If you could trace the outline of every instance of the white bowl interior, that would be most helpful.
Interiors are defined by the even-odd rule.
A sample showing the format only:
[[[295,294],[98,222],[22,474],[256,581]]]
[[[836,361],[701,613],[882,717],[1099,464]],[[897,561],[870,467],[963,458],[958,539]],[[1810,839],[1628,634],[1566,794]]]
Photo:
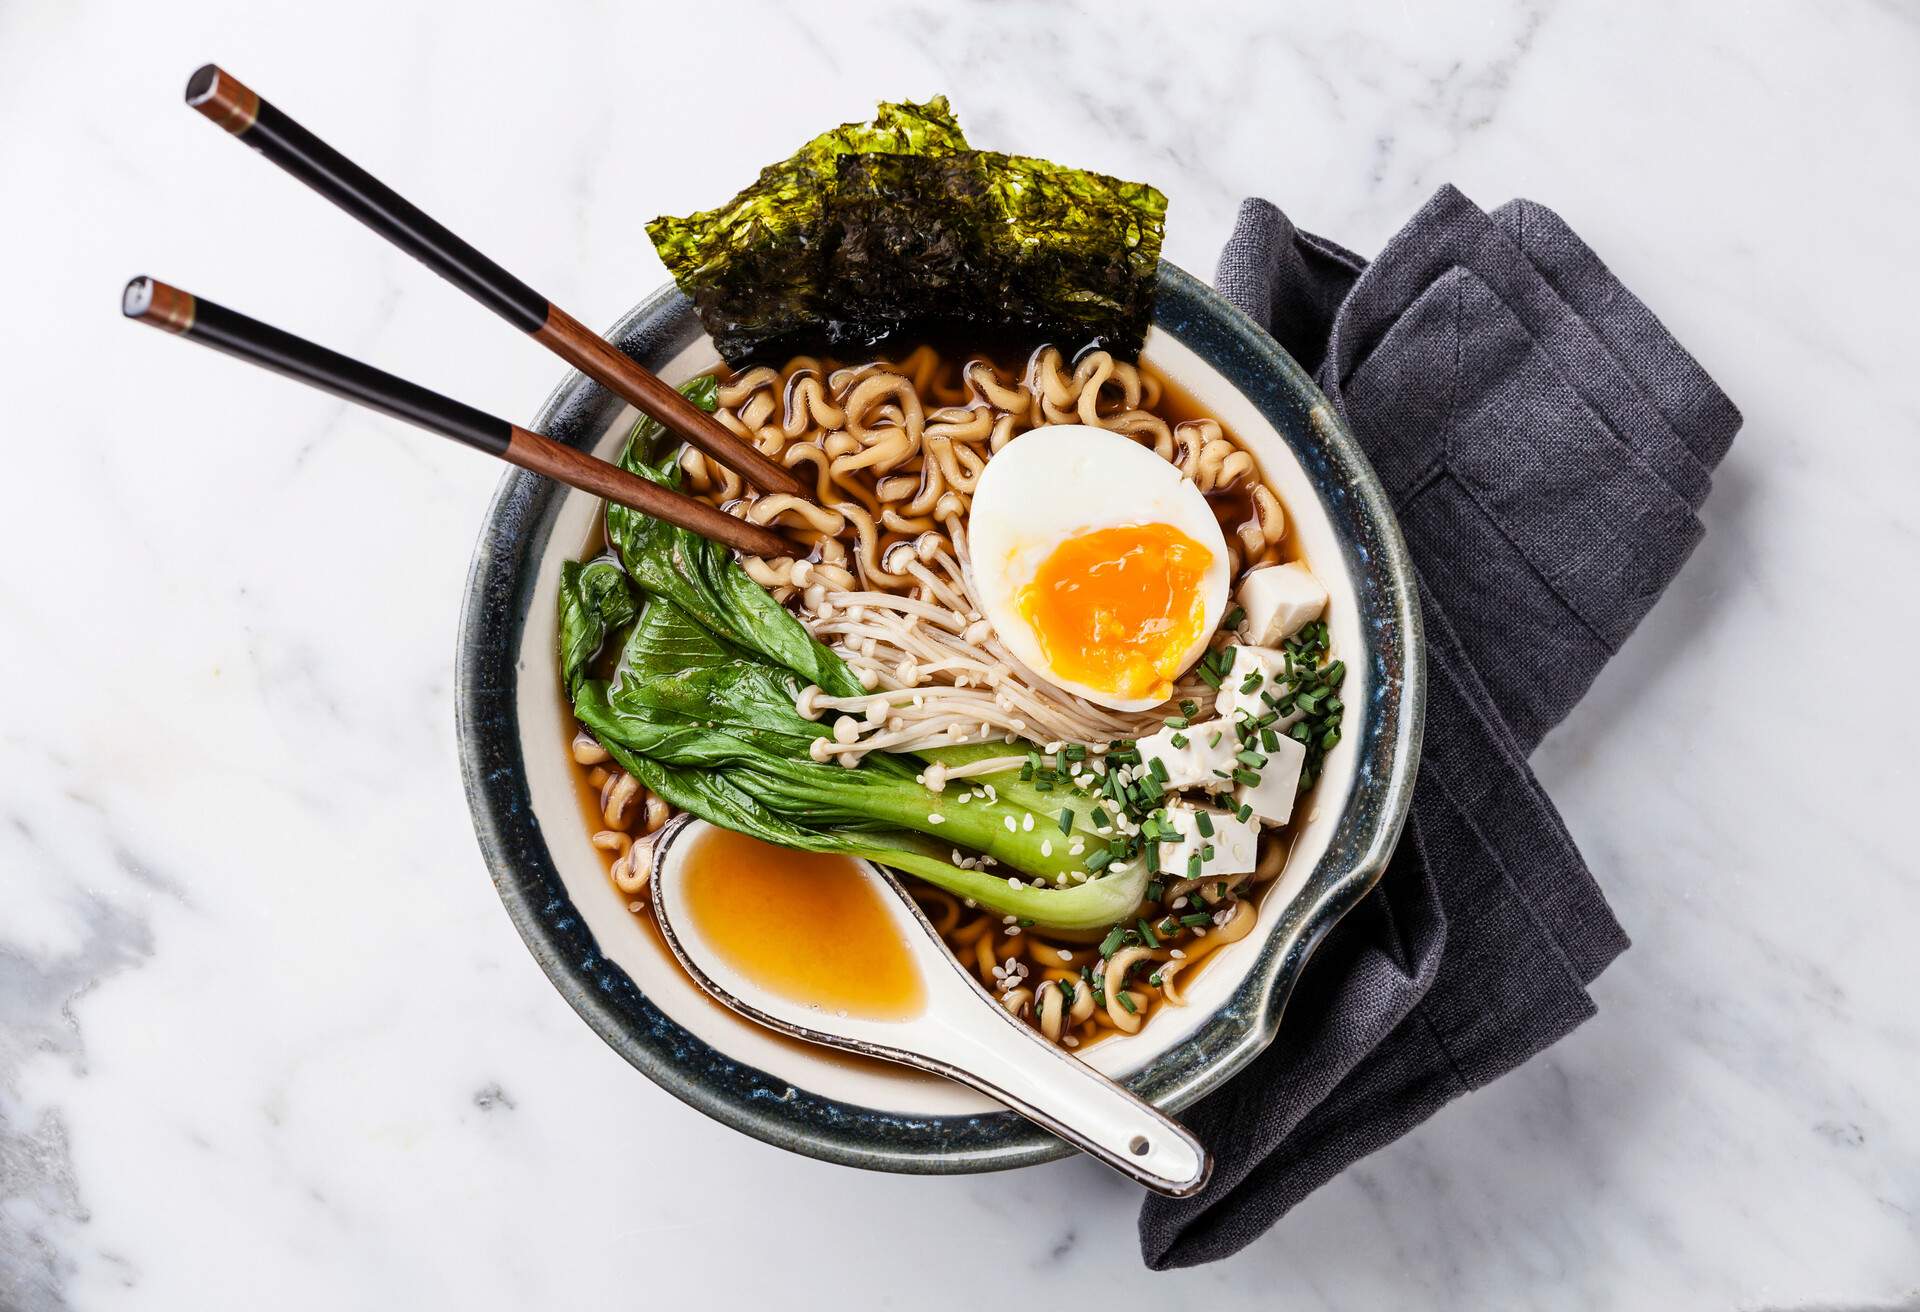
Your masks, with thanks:
[[[906,1068],[859,1061],[774,1034],[709,1000],[675,962],[655,932],[638,921],[607,876],[602,854],[591,845],[569,748],[576,727],[554,671],[559,566],[579,555],[596,531],[599,500],[585,493],[567,490],[541,559],[520,649],[517,709],[533,812],[568,894],[606,958],[622,968],[661,1011],[714,1048],[817,1096],[905,1115],[965,1115],[991,1110],[996,1106],[974,1091]],[[1255,941],[1279,925],[1278,909],[1297,894],[1328,845],[1355,771],[1355,719],[1368,694],[1353,583],[1324,509],[1284,440],[1250,402],[1185,345],[1156,327],[1147,338],[1143,354],[1249,449],[1284,502],[1296,543],[1331,595],[1328,617],[1334,654],[1348,660],[1345,733],[1325,767],[1294,841],[1287,869],[1266,895],[1251,938],[1223,950],[1188,990],[1189,1007],[1163,1009],[1139,1035],[1105,1041],[1085,1054],[1090,1064],[1111,1076],[1124,1077],[1181,1043],[1227,1002],[1257,960]],[[677,385],[717,366],[720,357],[704,336],[677,355],[660,376]],[[604,458],[613,458],[638,414],[629,407],[601,436],[593,449]]]

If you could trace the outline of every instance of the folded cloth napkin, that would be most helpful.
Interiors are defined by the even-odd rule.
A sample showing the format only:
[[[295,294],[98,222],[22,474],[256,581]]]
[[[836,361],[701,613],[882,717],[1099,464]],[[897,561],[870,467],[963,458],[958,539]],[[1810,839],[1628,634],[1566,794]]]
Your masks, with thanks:
[[[1247,200],[1217,268],[1217,286],[1305,365],[1359,438],[1395,504],[1420,578],[1430,669],[1423,759],[1407,827],[1381,884],[1331,932],[1302,974],[1277,1041],[1246,1070],[1185,1117],[1216,1157],[1210,1185],[1192,1200],[1148,1199],[1139,1220],[1144,1259],[1154,1269],[1202,1264],[1237,1252],[1347,1165],[1403,1136],[1450,1100],[1517,1067],[1595,1012],[1585,987],[1629,944],[1526,758],[1568,712],[1676,574],[1703,531],[1695,514],[1741,421],[1739,411],[1648,310],[1552,211],[1522,199],[1488,214],[1447,186],[1398,233],[1373,263],[1296,227],[1267,201]]]

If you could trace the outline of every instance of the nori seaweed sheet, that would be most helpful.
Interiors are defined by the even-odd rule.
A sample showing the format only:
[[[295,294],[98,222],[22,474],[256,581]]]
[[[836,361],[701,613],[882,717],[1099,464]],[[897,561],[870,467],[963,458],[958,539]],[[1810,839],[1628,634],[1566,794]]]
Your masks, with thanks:
[[[1035,159],[968,149],[943,97],[924,105],[884,104],[872,125],[845,125],[815,139],[720,209],[648,225],[659,252],[729,363],[801,350],[868,348],[893,338],[958,338],[1000,345],[1051,341],[1069,352],[1096,344],[1126,356],[1136,354],[1149,324],[1167,201],[1157,189]]]

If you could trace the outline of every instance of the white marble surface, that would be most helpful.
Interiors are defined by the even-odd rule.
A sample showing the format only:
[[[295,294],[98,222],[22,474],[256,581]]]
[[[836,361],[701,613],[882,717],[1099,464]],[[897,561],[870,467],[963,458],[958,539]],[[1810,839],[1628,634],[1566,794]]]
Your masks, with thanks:
[[[13,402],[0,519],[0,1298],[4,1308],[532,1307],[634,1304],[956,1307],[1116,1292],[1153,1308],[1920,1306],[1920,872],[1912,855],[1920,460],[1919,9],[1897,0],[1733,8],[1549,4],[1212,9],[1122,4],[823,7],[801,4],[428,6],[10,0],[0,6],[0,371]],[[1523,194],[1558,208],[1722,379],[1749,419],[1705,512],[1709,537],[1665,601],[1538,761],[1636,945],[1598,983],[1599,1016],[1549,1054],[1345,1175],[1232,1262],[1160,1277],[1139,1270],[1132,1189],[1083,1161],[990,1178],[923,1180],[860,1174],[784,1155],[705,1121],[633,1073],[571,1013],[521,946],[480,867],[455,769],[449,679],[458,597],[495,466],[117,319],[120,281],[148,271],[521,419],[558,377],[551,359],[179,107],[185,74],[218,58],[588,321],[605,323],[662,279],[641,222],[717,199],[819,126],[863,115],[877,97],[949,92],[974,139],[1156,181],[1173,196],[1170,256],[1205,273],[1243,193],[1270,195],[1308,226],[1370,251],[1443,180],[1490,204]]]

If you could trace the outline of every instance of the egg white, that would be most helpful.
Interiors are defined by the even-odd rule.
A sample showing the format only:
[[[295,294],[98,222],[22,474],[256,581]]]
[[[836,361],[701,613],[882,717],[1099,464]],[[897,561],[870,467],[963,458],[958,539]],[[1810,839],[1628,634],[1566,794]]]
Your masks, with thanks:
[[[1213,557],[1202,578],[1204,618],[1197,635],[1179,661],[1182,673],[1202,654],[1226,607],[1229,589],[1229,559],[1224,536],[1202,493],[1170,463],[1121,434],[1087,425],[1052,425],[1032,429],[1010,442],[988,461],[975,489],[968,521],[969,569],[987,621],[1017,660],[1040,678],[1104,707],[1125,711],[1146,710],[1166,698],[1129,698],[1065,678],[1050,667],[1038,637],[1019,610],[1018,597],[1048,555],[1063,541],[1101,528],[1145,524],[1169,524],[1207,549]]]

